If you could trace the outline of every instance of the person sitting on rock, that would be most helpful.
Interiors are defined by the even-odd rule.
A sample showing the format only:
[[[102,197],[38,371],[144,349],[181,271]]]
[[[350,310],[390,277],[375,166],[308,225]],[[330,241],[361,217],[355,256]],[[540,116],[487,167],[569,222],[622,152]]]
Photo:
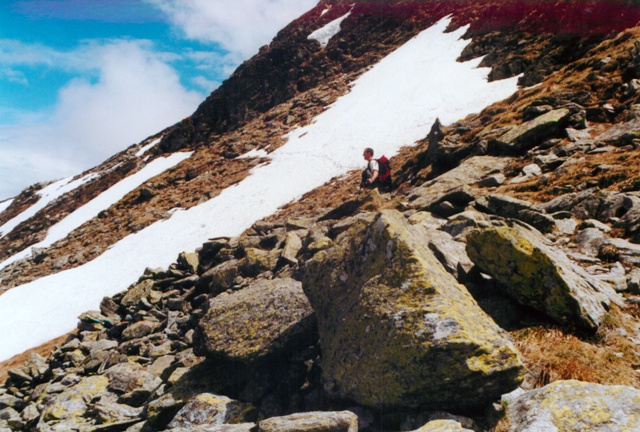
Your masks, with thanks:
[[[363,155],[364,159],[367,161],[367,165],[366,169],[362,173],[362,179],[360,187],[365,188],[372,189],[378,186],[376,182],[379,174],[379,165],[378,161],[373,158],[374,152],[373,148],[365,148]]]

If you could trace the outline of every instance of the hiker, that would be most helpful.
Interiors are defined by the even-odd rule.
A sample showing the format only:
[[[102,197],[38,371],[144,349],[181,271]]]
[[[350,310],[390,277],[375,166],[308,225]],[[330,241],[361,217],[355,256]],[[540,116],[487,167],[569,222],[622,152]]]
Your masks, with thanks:
[[[376,188],[382,191],[389,191],[391,188],[391,184],[390,167],[388,159],[384,156],[379,159],[374,159],[374,150],[371,148],[366,148],[363,153],[364,158],[367,162],[367,168],[362,173],[362,178],[360,188],[372,189]]]

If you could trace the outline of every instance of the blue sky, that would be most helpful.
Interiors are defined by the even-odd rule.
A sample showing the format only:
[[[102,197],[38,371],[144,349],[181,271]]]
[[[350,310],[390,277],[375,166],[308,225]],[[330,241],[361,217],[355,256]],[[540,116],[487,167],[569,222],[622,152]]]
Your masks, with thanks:
[[[77,174],[99,163],[111,155],[191,114],[202,100],[244,60],[253,55],[286,24],[314,6],[318,0],[9,0],[0,3],[0,201],[16,194],[30,184]]]

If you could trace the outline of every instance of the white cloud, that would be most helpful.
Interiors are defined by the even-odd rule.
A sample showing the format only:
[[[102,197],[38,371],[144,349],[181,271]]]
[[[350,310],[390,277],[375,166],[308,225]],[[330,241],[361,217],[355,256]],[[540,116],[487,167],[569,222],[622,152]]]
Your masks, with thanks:
[[[50,59],[63,58],[83,69],[96,69],[96,79],[76,78],[60,90],[55,108],[36,117],[32,113],[10,125],[0,126],[0,151],[3,156],[0,165],[0,197],[8,197],[31,183],[79,173],[127,147],[191,114],[205,95],[183,89],[176,71],[162,61],[161,55],[149,50],[148,44],[134,41],[115,40],[100,44],[92,43],[71,52],[61,53],[49,48],[25,46],[25,58],[34,63],[38,62],[38,53]]]
[[[188,38],[205,42],[217,43],[230,52],[239,54],[244,59],[256,53],[261,46],[269,43],[279,30],[291,21],[310,9],[317,4],[317,0],[161,0],[145,0],[161,9],[169,18]]]
[[[191,82],[201,88],[205,91],[207,92],[211,92],[217,88],[221,83],[218,81],[210,80],[205,77],[201,76],[197,76],[192,79]]]

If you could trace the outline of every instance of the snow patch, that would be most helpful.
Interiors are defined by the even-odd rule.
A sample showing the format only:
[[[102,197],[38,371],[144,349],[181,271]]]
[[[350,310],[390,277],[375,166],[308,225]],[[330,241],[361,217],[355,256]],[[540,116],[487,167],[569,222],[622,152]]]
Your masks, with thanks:
[[[97,308],[102,298],[120,292],[136,281],[146,267],[168,267],[181,251],[193,251],[208,238],[239,235],[256,221],[274,213],[283,205],[351,170],[363,168],[362,152],[364,147],[373,147],[377,153],[392,157],[402,146],[410,146],[427,135],[437,116],[447,124],[509,96],[517,89],[517,77],[501,81],[487,82],[488,68],[478,68],[479,59],[463,63],[455,61],[470,41],[460,40],[467,27],[448,33],[443,33],[450,20],[444,19],[415,37],[383,59],[356,81],[351,90],[316,118],[315,123],[291,132],[285,145],[270,153],[271,163],[252,169],[249,177],[202,204],[173,215],[123,239],[96,259],[82,266],[52,275],[15,288],[0,296],[0,334],[4,335],[0,349],[0,361],[74,329],[80,312]],[[42,325],[41,317],[46,317],[47,326]]]
[[[321,47],[326,47],[331,38],[335,36],[340,30],[342,21],[348,17],[352,13],[348,11],[348,13],[330,22],[321,28],[311,33],[307,38],[311,40],[315,40],[320,43]]]
[[[130,192],[149,179],[158,175],[181,162],[191,156],[192,152],[173,153],[170,157],[156,159],[141,170],[134,174],[125,178],[64,218],[57,223],[50,227],[44,240],[28,247],[0,263],[0,269],[16,261],[30,256],[33,248],[47,248],[57,241],[64,238],[72,231],[98,215],[101,211],[106,209],[117,202]]]
[[[325,9],[321,12],[320,17],[324,15],[328,12],[329,12],[329,10],[331,9],[327,8]]]
[[[147,151],[153,147],[161,141],[162,137],[159,138],[144,146],[140,149],[138,151],[135,155],[136,157],[140,157]]]
[[[0,203],[0,213],[7,209],[12,203],[13,203],[14,199],[8,199],[8,200],[1,202]]]
[[[252,150],[240,156],[236,157],[236,159],[257,158],[268,157],[268,153],[263,149],[252,149]]]
[[[88,182],[99,176],[93,173],[71,182],[72,177],[66,178],[53,183],[44,188],[36,193],[40,196],[39,200],[31,206],[10,220],[0,227],[0,238],[4,237],[12,231],[16,226],[32,217],[54,200]]]

